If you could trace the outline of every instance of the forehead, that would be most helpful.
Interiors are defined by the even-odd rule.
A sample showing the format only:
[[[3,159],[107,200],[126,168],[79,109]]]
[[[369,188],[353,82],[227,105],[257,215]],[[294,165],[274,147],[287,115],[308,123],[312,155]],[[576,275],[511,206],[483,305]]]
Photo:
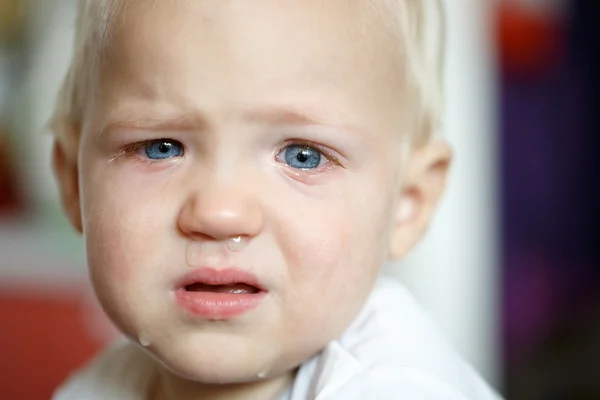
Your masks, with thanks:
[[[175,100],[205,109],[227,105],[239,105],[301,101],[316,103],[358,119],[365,118],[378,125],[395,123],[406,117],[404,57],[390,11],[376,1],[332,0],[314,0],[192,1],[184,0],[156,1],[144,0],[131,3],[119,13],[106,52],[107,57],[101,69],[101,97],[133,95],[146,99]]]

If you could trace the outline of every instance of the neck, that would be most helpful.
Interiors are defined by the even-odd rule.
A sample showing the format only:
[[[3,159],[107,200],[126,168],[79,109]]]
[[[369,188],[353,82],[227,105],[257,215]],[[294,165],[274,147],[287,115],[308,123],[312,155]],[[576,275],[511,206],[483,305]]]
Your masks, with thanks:
[[[292,372],[286,375],[254,382],[238,384],[214,385],[209,385],[198,382],[191,381],[178,377],[167,371],[162,370],[159,375],[158,380],[150,399],[155,400],[220,400],[224,399],[231,400],[271,400],[284,391],[293,381],[296,372]]]

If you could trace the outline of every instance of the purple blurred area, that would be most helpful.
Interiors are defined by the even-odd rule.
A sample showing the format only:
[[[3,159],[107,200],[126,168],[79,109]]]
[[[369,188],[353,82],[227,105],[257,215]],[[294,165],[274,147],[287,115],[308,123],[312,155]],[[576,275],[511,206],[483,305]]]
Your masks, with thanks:
[[[559,22],[561,39],[553,42],[560,56],[532,73],[522,74],[505,66],[500,76],[501,167],[503,239],[505,396],[511,399],[600,399],[600,263],[600,242],[598,234],[600,223],[600,174],[598,151],[600,147],[599,100],[600,3],[596,1],[576,0],[568,2]]]

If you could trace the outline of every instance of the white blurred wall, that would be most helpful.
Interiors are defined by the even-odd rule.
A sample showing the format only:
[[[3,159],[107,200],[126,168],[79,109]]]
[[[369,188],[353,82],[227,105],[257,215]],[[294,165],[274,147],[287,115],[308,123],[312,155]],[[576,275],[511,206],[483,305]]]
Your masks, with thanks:
[[[32,9],[32,20],[30,32],[31,58],[31,69],[26,89],[27,94],[34,104],[32,111],[29,130],[30,134],[29,142],[31,150],[35,152],[35,157],[30,157],[33,164],[28,170],[29,193],[38,204],[48,202],[57,201],[57,187],[49,169],[52,139],[46,127],[48,121],[52,114],[56,96],[72,55],[74,28],[77,1],[71,0],[44,0],[37,3]]]
[[[55,97],[71,56],[76,0],[43,0],[35,3],[28,37],[30,54],[27,59],[24,84],[21,88],[11,81],[9,87],[16,108],[33,105],[18,117],[17,149],[20,153],[15,158],[17,168],[25,180],[27,196],[33,204],[24,219],[0,223],[0,282],[3,288],[18,289],[22,284],[48,287],[49,291],[61,292],[69,284],[78,283],[86,276],[84,252],[81,239],[74,233],[60,212],[56,185],[50,169],[50,158],[52,139],[46,127],[52,111]],[[0,93],[3,85],[0,81]]]

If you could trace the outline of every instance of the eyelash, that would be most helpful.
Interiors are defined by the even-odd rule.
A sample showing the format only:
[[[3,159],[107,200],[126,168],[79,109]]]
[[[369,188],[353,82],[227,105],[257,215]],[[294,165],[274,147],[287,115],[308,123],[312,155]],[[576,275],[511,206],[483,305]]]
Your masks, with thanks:
[[[314,174],[322,171],[323,169],[328,170],[335,166],[345,168],[336,156],[322,146],[303,140],[290,140],[277,149],[274,154],[275,158],[285,151],[285,149],[291,146],[304,146],[315,150],[321,153],[333,166],[329,166],[315,170],[306,170],[302,172],[310,174]],[[159,141],[178,141],[171,139],[162,138],[143,141],[130,144],[124,147],[116,154],[111,158],[110,162],[126,157],[135,157],[137,161],[149,164],[154,164],[164,162],[171,159],[154,160],[146,157],[138,156],[137,151]]]

